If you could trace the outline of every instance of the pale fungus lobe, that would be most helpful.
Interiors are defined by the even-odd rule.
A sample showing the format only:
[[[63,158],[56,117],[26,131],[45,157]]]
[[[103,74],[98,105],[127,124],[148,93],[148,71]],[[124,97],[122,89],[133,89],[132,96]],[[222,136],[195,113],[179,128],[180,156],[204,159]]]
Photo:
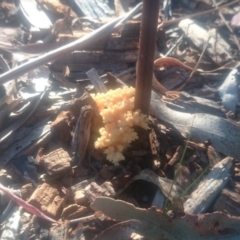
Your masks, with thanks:
[[[110,90],[106,93],[100,93],[91,95],[96,102],[99,112],[103,119],[104,127],[99,129],[100,137],[96,140],[95,145],[96,149],[103,148],[108,160],[112,162],[117,166],[118,162],[125,159],[122,153],[124,149],[128,148],[128,145],[139,137],[132,127],[137,126],[141,127],[146,130],[148,126],[148,120],[147,116],[143,114],[138,110],[134,111],[134,102],[135,88],[125,86],[125,87],[116,89],[114,90]]]

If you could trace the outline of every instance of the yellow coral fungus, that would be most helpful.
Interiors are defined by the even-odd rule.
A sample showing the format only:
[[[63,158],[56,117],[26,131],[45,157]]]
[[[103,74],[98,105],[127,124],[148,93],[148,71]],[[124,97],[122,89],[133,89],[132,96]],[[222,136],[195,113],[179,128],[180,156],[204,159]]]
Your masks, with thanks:
[[[116,89],[114,90],[110,90],[106,93],[91,94],[94,100],[95,100],[100,113],[103,119],[104,127],[99,130],[101,136],[97,140],[95,143],[95,148],[103,148],[105,149],[104,153],[107,155],[107,159],[117,165],[120,160],[124,160],[124,157],[122,153],[125,148],[129,146],[129,144],[138,138],[137,133],[134,131],[133,126],[139,126],[147,130],[147,116],[139,112],[139,110],[133,111],[134,103],[134,99],[135,89],[132,87],[126,87]]]

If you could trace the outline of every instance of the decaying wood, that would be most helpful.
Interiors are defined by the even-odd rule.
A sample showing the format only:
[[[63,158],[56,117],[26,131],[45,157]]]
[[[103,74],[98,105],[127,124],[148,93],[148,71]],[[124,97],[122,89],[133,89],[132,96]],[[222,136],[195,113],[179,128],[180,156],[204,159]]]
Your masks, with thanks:
[[[133,50],[131,51],[118,52],[116,51],[109,51],[105,52],[99,51],[88,51],[80,52],[82,51],[75,52],[69,55],[54,62],[51,66],[52,69],[56,71],[62,71],[66,65],[69,67],[70,71],[85,72],[92,68],[100,69],[104,73],[107,71],[115,71],[120,69],[125,69],[127,64],[136,62],[137,58],[138,50]]]
[[[179,161],[182,156],[183,151],[183,147],[182,146],[178,146],[176,150],[176,151],[173,156],[168,163],[169,166],[173,166]]]
[[[87,16],[90,16],[94,18],[109,17],[113,15],[113,11],[104,0],[99,0],[98,2],[92,1],[94,0],[87,1],[75,0],[72,2],[74,2],[80,12]]]
[[[67,151],[66,151],[61,148],[60,148],[56,150],[49,153],[49,154],[42,156],[43,165],[46,171],[50,176],[54,175],[58,175],[65,172],[69,170],[71,166],[70,163],[71,158],[70,157]]]
[[[199,185],[195,191],[189,197],[184,204],[184,212],[190,214],[197,214],[204,213],[212,203],[215,199],[219,193],[224,187],[228,181],[230,176],[230,175],[229,171],[232,165],[233,159],[229,157],[227,157],[213,167],[213,168],[210,172],[206,177]]]
[[[227,213],[233,216],[239,216],[240,214],[240,196],[238,193],[231,191],[227,189],[223,189],[220,196],[216,202],[213,208],[213,211],[222,211]]]
[[[208,146],[207,151],[208,159],[210,163],[211,167],[214,167],[217,163],[221,161],[221,157],[219,153],[211,146]]]
[[[62,192],[61,187],[57,184],[53,184],[49,185],[48,183],[44,183],[38,187],[34,192],[28,201],[31,204],[41,210],[41,211],[54,218],[57,218],[61,212],[65,203],[66,199],[66,195]]]
[[[78,155],[79,159],[78,163],[73,163],[77,165],[78,165],[85,160],[86,155],[89,145],[90,136],[91,132],[92,122],[93,114],[93,110],[91,106],[86,106],[81,109],[80,118],[80,125],[78,134],[79,136]]]
[[[51,239],[54,240],[65,239],[63,240],[68,239],[68,233],[70,226],[69,222],[67,221],[64,222],[64,223],[59,226],[56,226],[52,227],[51,232]]]
[[[101,185],[100,186],[94,182],[93,182],[86,187],[84,191],[86,197],[92,202],[98,197],[101,196],[114,197],[116,194],[111,183],[112,182],[105,182]]]
[[[183,190],[187,189],[187,187],[189,187],[192,181],[192,180],[189,168],[188,167],[181,164],[177,164],[175,167],[175,180],[179,187],[180,186]]]
[[[61,217],[64,219],[69,219],[67,220],[79,218],[80,217],[86,213],[87,212],[87,208],[83,206],[81,206],[77,204],[72,204],[68,206],[63,209]]]
[[[110,227],[94,238],[93,240],[99,240],[114,239],[116,240],[127,239],[131,238],[131,234],[137,230],[141,225],[141,222],[137,220],[129,220],[119,223],[118,223]]]

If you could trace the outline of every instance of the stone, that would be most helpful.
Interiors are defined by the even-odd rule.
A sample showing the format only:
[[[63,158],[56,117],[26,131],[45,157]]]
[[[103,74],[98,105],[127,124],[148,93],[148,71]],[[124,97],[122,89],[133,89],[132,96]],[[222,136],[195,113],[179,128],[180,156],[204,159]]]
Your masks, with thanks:
[[[71,130],[72,120],[73,116],[71,115],[69,111],[62,111],[57,117],[53,123],[52,122],[51,127],[53,131],[57,136],[59,140],[61,140],[65,142],[70,142],[72,138],[71,134]]]

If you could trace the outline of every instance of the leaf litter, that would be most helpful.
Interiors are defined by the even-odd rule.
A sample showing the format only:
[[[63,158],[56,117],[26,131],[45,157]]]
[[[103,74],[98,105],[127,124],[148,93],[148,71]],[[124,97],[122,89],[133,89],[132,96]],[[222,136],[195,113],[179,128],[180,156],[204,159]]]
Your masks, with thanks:
[[[157,22],[152,17],[147,19],[156,30],[156,37],[141,35],[141,17],[145,22],[148,0],[138,1],[133,0],[85,1],[76,0],[69,2],[42,0],[5,1],[0,2],[0,84],[0,149],[1,153],[0,168],[0,203],[1,239],[180,239],[239,239],[240,150],[239,49],[239,1],[163,1],[160,5]],[[107,153],[120,152],[125,160],[109,162],[104,148],[96,148],[95,142],[99,137],[103,140],[105,132],[114,137],[105,138],[113,142]],[[147,130],[141,127],[139,116],[123,110],[134,111],[134,105],[144,111],[150,106]],[[139,73],[152,77],[152,85],[143,85],[144,78]],[[155,48],[141,43],[149,40],[156,43]],[[125,89],[127,98],[117,93],[119,88]],[[109,98],[97,93],[116,93]],[[136,102],[130,87],[136,87]],[[103,99],[110,107],[101,109]],[[147,59],[138,58],[139,51],[144,55]],[[147,90],[152,92],[149,102]],[[144,71],[153,68],[153,72]],[[134,140],[127,140],[132,135]]]

